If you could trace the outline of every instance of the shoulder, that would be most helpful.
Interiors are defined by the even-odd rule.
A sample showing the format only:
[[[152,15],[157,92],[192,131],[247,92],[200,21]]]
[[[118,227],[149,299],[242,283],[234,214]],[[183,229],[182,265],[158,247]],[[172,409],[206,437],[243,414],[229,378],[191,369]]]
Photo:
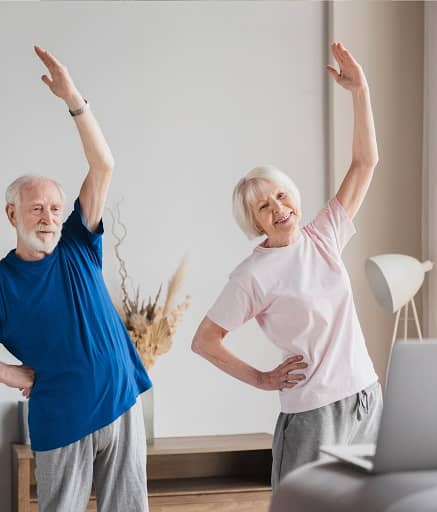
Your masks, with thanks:
[[[266,269],[272,266],[268,264],[264,254],[260,254],[255,250],[251,254],[240,263],[230,274],[228,284],[234,289],[241,289],[254,301],[261,303],[264,299],[268,286],[266,282]]]
[[[259,261],[254,251],[236,266],[234,270],[229,274],[229,279],[239,283],[243,285],[257,279],[258,270],[259,266]]]

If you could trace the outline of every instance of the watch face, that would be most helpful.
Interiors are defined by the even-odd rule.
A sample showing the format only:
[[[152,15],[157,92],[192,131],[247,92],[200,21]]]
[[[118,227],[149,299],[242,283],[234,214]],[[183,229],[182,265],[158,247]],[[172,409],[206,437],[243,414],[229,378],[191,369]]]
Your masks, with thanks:
[[[88,102],[84,97],[84,105],[78,109],[73,111],[71,110],[69,110],[70,115],[74,117],[75,116],[82,114],[88,107]]]

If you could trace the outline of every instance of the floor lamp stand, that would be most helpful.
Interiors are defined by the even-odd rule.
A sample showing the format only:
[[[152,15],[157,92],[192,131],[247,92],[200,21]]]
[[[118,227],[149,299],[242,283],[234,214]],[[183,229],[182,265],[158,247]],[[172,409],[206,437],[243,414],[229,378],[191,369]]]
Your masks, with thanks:
[[[392,340],[391,347],[392,348],[397,338],[397,334],[399,326],[400,317],[402,309],[404,310],[404,323],[403,327],[404,333],[404,340],[406,340],[408,336],[408,313],[409,305],[411,304],[412,309],[418,336],[419,340],[423,342],[422,334],[418,318],[416,306],[413,298],[408,302],[396,312],[395,322],[394,327]]]

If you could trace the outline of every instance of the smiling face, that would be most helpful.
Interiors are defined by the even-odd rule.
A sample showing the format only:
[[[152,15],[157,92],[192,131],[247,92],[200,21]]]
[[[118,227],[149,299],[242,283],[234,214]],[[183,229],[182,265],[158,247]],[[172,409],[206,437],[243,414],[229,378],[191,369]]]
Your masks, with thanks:
[[[262,192],[252,204],[252,212],[257,226],[260,232],[264,232],[267,235],[269,242],[275,245],[281,245],[289,243],[293,240],[294,236],[298,229],[301,216],[300,209],[297,202],[286,188],[267,180],[263,180],[262,185]]]
[[[18,204],[7,204],[7,211],[9,219],[17,231],[17,247],[16,254],[24,259],[34,260],[39,259],[51,253],[56,246],[60,238],[63,208],[63,199],[57,186],[49,180],[43,180],[23,185],[20,190]]]

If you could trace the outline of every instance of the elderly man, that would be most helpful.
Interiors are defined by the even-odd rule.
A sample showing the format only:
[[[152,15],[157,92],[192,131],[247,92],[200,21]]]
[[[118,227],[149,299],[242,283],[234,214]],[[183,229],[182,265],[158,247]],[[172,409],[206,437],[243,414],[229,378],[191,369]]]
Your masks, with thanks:
[[[144,425],[138,395],[151,386],[150,380],[110,299],[102,276],[102,214],[112,173],[113,157],[88,104],[79,93],[66,69],[52,54],[36,46],[35,52],[50,72],[41,77],[52,93],[64,100],[77,127],[89,167],[73,211],[62,225],[64,194],[59,184],[48,178],[23,176],[8,186],[6,212],[17,233],[17,246],[0,261],[0,340],[11,353],[25,364],[19,366],[0,363],[0,382],[20,389],[29,400],[29,423],[32,448],[35,453],[39,511],[44,512],[80,512],[86,510],[93,480],[95,485],[98,510],[104,512],[143,512],[148,510],[145,467],[146,451]]]

